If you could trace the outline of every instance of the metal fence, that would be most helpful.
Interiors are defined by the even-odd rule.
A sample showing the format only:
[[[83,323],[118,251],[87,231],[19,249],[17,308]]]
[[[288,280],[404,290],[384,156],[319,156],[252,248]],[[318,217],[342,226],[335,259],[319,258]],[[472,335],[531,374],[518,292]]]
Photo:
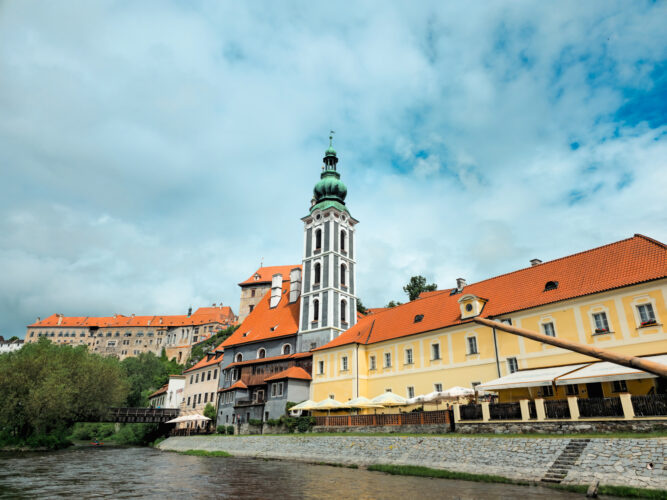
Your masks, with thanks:
[[[544,403],[545,414],[546,418],[551,419],[570,419],[571,417],[568,401],[566,400],[545,400]]]
[[[482,407],[480,404],[469,404],[460,406],[460,416],[461,420],[483,420]]]
[[[653,394],[655,395],[637,396],[631,396],[632,405],[634,410],[635,416],[639,417],[652,416],[667,416],[667,394]]]
[[[516,402],[517,403],[505,403],[489,404],[489,418],[492,420],[521,420],[522,418],[520,403]]]
[[[537,419],[537,413],[536,408],[535,401],[531,400],[528,401],[529,419]]]
[[[577,401],[580,417],[622,417],[624,414],[622,405],[619,397],[613,397],[609,398],[579,398]]]

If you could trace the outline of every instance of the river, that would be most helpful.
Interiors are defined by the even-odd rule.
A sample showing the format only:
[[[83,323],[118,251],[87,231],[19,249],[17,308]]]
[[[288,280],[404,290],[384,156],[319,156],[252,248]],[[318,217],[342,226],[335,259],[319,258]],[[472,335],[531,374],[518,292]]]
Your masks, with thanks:
[[[128,447],[75,447],[63,451],[47,453],[0,454],[0,498],[223,498],[272,499],[388,499],[392,498],[447,499],[505,499],[509,498],[536,499],[581,499],[583,495],[544,488],[388,475],[365,470],[306,464],[294,462],[239,458],[199,457],[159,451],[150,448]]]

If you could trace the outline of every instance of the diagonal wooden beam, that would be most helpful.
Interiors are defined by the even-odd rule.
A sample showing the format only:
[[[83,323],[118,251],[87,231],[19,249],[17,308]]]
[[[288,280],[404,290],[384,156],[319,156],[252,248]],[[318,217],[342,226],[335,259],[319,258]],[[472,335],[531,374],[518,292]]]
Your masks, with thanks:
[[[628,367],[637,369],[663,377],[667,377],[667,365],[642,358],[622,354],[608,350],[590,346],[577,342],[544,335],[544,334],[516,327],[503,323],[483,318],[474,318],[473,321],[479,324],[492,328],[540,342],[544,343],[613,363]]]

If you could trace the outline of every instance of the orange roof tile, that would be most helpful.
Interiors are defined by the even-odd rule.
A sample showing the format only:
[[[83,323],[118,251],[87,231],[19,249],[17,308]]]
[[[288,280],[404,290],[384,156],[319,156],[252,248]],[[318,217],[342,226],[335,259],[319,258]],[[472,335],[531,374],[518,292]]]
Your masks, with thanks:
[[[289,303],[289,281],[283,281],[282,292],[280,300],[276,307],[270,308],[270,292],[265,295],[246,318],[238,329],[227,339],[221,344],[225,347],[266,340],[296,334],[299,327],[299,317],[300,297],[294,303]]]
[[[206,354],[201,360],[191,367],[182,372],[185,373],[220,363],[223,359],[224,353],[218,351],[221,349],[221,344],[212,351]]]
[[[482,313],[482,317],[493,317],[564,300],[667,277],[667,245],[642,235],[636,235],[631,238],[468,285],[459,293],[452,295],[452,289],[423,293],[420,298],[402,305],[366,316],[354,326],[329,343],[315,350],[325,349],[352,343],[369,344],[456,325],[470,320],[461,320],[458,300],[467,293],[487,300]],[[556,289],[545,291],[545,284],[551,281],[559,283]],[[416,315],[424,315],[420,322],[414,322]]]
[[[264,382],[288,378],[295,379],[312,380],[312,378],[303,368],[299,367],[293,366],[274,375],[265,379]]]
[[[165,384],[159,389],[153,393],[148,396],[149,399],[157,396],[166,392],[168,388],[168,384]]]
[[[113,328],[158,326],[197,326],[211,323],[232,324],[236,318],[230,306],[220,306],[218,307],[201,307],[191,315],[149,316],[132,316],[116,315],[108,317],[70,317],[54,314],[40,321],[33,323],[28,327],[109,327]]]
[[[238,381],[234,383],[234,384],[227,388],[222,388],[217,391],[219,392],[224,392],[237,389],[248,389],[248,387],[243,381],[239,380]]]
[[[291,266],[277,266],[261,267],[247,279],[239,284],[239,286],[244,286],[254,284],[262,284],[271,283],[273,275],[278,274],[282,274],[283,280],[289,282],[290,278],[290,270],[297,268],[301,269],[302,265],[293,265]]]

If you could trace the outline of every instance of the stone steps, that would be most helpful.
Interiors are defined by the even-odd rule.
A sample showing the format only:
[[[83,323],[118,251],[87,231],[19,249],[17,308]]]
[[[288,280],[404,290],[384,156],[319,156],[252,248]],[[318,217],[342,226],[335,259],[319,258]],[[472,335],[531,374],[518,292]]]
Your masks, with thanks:
[[[579,458],[589,443],[590,439],[571,439],[565,448],[552,464],[545,474],[541,481],[547,483],[552,483],[559,484],[567,475],[569,471]]]

